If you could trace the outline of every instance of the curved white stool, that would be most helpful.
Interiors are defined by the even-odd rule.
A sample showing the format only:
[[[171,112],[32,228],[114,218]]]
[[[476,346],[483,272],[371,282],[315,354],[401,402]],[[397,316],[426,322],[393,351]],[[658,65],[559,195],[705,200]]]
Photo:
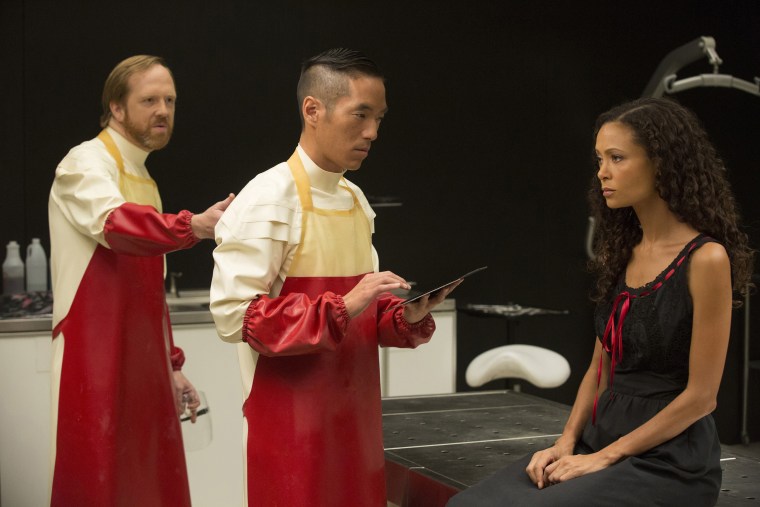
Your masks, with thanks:
[[[545,388],[552,388],[562,385],[568,378],[570,374],[570,367],[568,361],[558,353],[542,347],[520,344],[514,344],[497,347],[482,353],[472,360],[466,369],[466,380],[468,385],[472,387],[478,387],[490,381],[503,378],[518,378],[526,380],[538,387]]]

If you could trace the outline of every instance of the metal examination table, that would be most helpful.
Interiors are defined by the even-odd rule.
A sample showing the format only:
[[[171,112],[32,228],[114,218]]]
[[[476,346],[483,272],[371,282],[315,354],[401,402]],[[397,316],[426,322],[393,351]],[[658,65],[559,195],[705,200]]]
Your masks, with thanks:
[[[442,507],[450,497],[493,473],[498,469],[524,455],[549,446],[560,435],[571,407],[526,394],[512,391],[489,391],[435,396],[390,398],[383,399],[383,424],[389,506],[416,507]],[[724,449],[722,456],[723,480],[718,506],[725,507],[760,505],[760,460],[736,455]]]

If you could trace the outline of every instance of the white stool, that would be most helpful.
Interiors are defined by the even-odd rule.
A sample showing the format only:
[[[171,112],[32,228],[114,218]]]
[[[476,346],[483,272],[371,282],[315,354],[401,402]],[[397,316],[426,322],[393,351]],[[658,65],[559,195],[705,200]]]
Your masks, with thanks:
[[[570,367],[568,361],[558,353],[542,347],[520,344],[514,344],[497,347],[482,353],[472,360],[466,369],[466,380],[468,385],[472,387],[478,387],[493,380],[504,378],[517,378],[526,380],[538,387],[545,388],[551,388],[560,386],[567,380],[570,374]]]

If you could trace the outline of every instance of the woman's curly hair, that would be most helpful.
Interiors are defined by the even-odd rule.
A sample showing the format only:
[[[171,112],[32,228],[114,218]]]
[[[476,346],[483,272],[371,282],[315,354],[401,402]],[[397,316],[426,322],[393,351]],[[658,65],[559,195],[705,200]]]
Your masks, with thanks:
[[[615,107],[597,117],[593,135],[594,142],[603,124],[616,121],[630,128],[636,143],[644,148],[657,171],[655,184],[660,196],[679,219],[718,241],[726,248],[730,260],[734,292],[743,296],[750,287],[753,268],[754,251],[749,247],[747,234],[740,229],[740,220],[734,196],[727,178],[725,167],[696,116],[692,112],[670,99],[642,98]],[[599,304],[610,297],[631,256],[633,247],[641,240],[642,234],[637,217],[632,208],[609,209],[601,192],[596,173],[592,178],[588,198],[595,221],[596,231],[593,245],[595,256],[589,266],[597,281],[591,299]],[[736,299],[733,306],[739,306],[741,301]]]

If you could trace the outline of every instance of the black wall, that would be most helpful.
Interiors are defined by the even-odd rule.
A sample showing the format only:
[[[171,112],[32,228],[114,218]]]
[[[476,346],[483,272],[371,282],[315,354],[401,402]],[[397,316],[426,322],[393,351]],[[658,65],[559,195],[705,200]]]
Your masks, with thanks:
[[[510,0],[460,3],[450,8],[434,1],[280,1],[72,2],[0,0],[0,68],[2,212],[1,246],[13,238],[24,246],[38,235],[48,251],[47,196],[55,166],[71,146],[97,135],[101,88],[110,69],[123,58],[140,53],[162,54],[174,71],[179,94],[175,136],[167,149],[151,155],[147,163],[161,190],[166,211],[202,210],[231,191],[236,192],[254,175],[287,158],[295,146],[299,131],[295,90],[301,60],[331,46],[345,46],[363,50],[378,61],[388,76],[389,111],[371,155],[353,179],[371,196],[395,196],[404,206],[378,209],[375,242],[382,266],[426,286],[485,263],[490,268],[456,289],[457,303],[509,303],[571,311],[567,316],[532,317],[512,324],[510,340],[550,347],[566,356],[574,369],[570,380],[561,388],[532,392],[570,404],[589,360],[594,338],[587,295],[590,281],[585,271],[586,189],[592,173],[590,159],[592,122],[599,113],[619,102],[638,97],[662,58],[670,51],[703,35],[715,37],[723,71],[749,81],[760,74],[760,3],[755,0],[710,2]],[[699,113],[728,164],[754,246],[760,241],[760,211],[755,194],[758,188],[760,98],[734,90],[702,89],[678,94],[678,99]],[[739,434],[742,327],[736,322],[717,417],[723,441],[734,442]],[[507,322],[459,314],[460,390],[466,363],[481,351],[506,342]],[[207,286],[211,279],[211,241],[194,249],[169,255],[169,270],[183,272],[181,287]],[[711,71],[705,59],[681,71],[678,77]],[[757,413],[750,431],[760,439]]]

